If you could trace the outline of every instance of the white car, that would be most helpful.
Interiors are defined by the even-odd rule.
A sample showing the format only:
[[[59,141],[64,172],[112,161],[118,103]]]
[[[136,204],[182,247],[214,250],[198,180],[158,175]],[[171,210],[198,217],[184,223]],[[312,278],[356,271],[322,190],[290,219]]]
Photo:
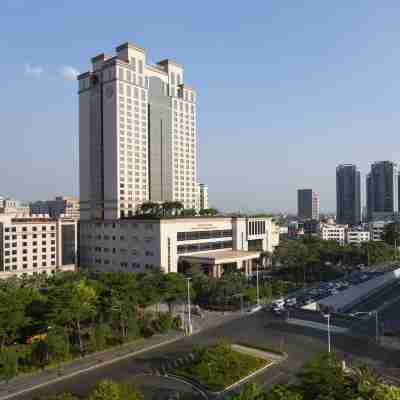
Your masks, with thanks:
[[[282,307],[280,308],[284,307],[285,303],[285,300],[282,298],[281,298],[274,300],[272,303],[272,307]]]
[[[261,305],[258,305],[254,306],[248,309],[248,313],[254,313],[260,311],[263,307]]]

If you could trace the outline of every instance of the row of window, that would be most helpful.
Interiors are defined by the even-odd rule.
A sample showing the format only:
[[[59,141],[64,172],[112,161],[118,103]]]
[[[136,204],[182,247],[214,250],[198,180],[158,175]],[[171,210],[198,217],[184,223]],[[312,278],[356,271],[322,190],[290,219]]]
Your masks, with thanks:
[[[4,238],[4,240],[17,240],[17,235],[5,235]],[[50,237],[50,234],[42,234],[42,238],[45,239],[48,237]],[[24,234],[22,235],[22,239],[28,240],[28,235]],[[38,235],[36,234],[32,234],[32,238],[35,239],[36,239]],[[54,232],[51,236],[53,239],[55,236]]]
[[[17,231],[16,227],[7,227],[3,230],[6,232],[15,232]],[[28,232],[28,228],[26,227],[22,227],[21,231],[24,232]],[[38,227],[34,226],[31,228],[33,229],[31,230],[35,232],[38,231]],[[50,226],[50,228],[49,230],[53,231],[55,230],[55,226]],[[47,229],[47,227],[46,226],[42,226],[42,231],[46,231]]]
[[[4,266],[2,269],[0,265],[0,271],[5,271],[18,270],[18,266],[14,264],[15,265],[8,266]],[[56,265],[55,261],[51,261],[48,265],[48,263],[44,261],[40,263],[41,265],[39,266],[43,267],[54,266]],[[36,269],[39,265],[39,263],[35,262],[36,263],[32,263],[32,267]],[[22,269],[28,269],[28,264],[24,263],[23,265],[22,263]]]
[[[213,239],[229,237],[232,237],[232,230],[212,230],[210,231],[198,231],[178,232],[177,235],[177,241],[189,241],[194,240]]]
[[[19,260],[15,257],[11,258],[5,258],[4,260],[4,264],[8,264],[17,262]],[[45,260],[47,259],[47,255],[43,254],[41,258],[43,259],[41,260]],[[22,260],[23,262],[27,262],[28,261],[28,257],[23,257]],[[33,256],[32,258],[34,261],[38,259],[38,256]],[[55,259],[55,254],[51,254],[51,259]]]
[[[213,242],[194,244],[183,245],[179,245],[177,248],[177,253],[180,254],[192,253],[199,252],[215,250],[222,249],[232,248],[232,241],[223,241],[219,242]]]

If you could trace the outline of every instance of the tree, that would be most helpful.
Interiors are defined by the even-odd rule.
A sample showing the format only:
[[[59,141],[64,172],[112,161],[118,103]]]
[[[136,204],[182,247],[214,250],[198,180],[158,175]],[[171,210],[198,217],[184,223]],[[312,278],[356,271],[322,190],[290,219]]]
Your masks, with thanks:
[[[187,290],[186,281],[182,275],[177,273],[169,273],[163,275],[163,279],[161,283],[162,295],[163,298],[167,303],[171,314],[173,311],[173,306],[176,302],[185,300],[187,296]]]
[[[287,385],[277,385],[272,388],[270,392],[267,393],[263,396],[262,400],[301,400],[305,399],[302,394],[297,391],[289,386]]]
[[[207,208],[209,209],[204,209],[200,210],[199,214],[202,216],[215,216],[219,214],[219,211],[217,209],[213,208]]]
[[[384,230],[382,239],[388,244],[392,246],[396,244],[398,245],[396,246],[400,246],[400,223],[396,222],[395,222],[387,224],[384,228]]]
[[[50,330],[47,337],[48,349],[49,355],[52,360],[57,362],[62,361],[66,359],[70,353],[70,346],[68,338],[66,334],[62,328],[57,327]]]
[[[2,350],[0,353],[0,372],[1,376],[5,379],[7,383],[14,377],[18,374],[18,355],[15,350],[10,348],[11,349]]]
[[[184,216],[190,217],[191,216],[195,216],[197,215],[197,211],[194,209],[184,209],[183,211],[182,209],[181,215]]]
[[[90,286],[86,279],[83,279],[77,282],[67,283],[59,287],[54,288],[49,295],[49,302],[50,308],[49,317],[57,326],[64,326],[72,332],[77,341],[78,346],[81,352],[83,352],[83,345],[81,333],[81,322],[93,318],[96,314],[96,310],[97,294],[94,288]]]
[[[88,400],[144,400],[143,394],[137,389],[133,385],[121,384],[117,383],[110,380],[103,380],[97,384],[94,390],[90,396]]]
[[[21,329],[30,321],[26,314],[26,308],[32,298],[30,289],[16,287],[12,284],[4,283],[0,289],[0,351],[3,350],[5,345],[14,342],[20,329]]]
[[[88,400],[122,400],[120,396],[120,388],[118,384],[110,380],[101,380],[96,386],[94,390],[90,396]]]
[[[139,290],[137,278],[135,274],[127,273],[109,273],[102,277],[102,286],[100,289],[100,298],[102,309],[102,314],[114,325],[116,325],[120,333],[121,339],[124,340],[129,337],[129,326],[133,327],[133,322],[136,318],[138,303],[138,294]]]

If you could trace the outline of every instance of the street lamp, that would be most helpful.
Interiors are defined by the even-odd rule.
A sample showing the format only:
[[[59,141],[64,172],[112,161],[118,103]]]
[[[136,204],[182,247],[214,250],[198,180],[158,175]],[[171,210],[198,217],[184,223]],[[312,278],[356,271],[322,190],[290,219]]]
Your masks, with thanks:
[[[375,314],[375,330],[376,342],[379,343],[379,323],[378,314],[378,310],[374,310],[369,313],[371,315]]]
[[[187,295],[188,313],[188,326],[187,331],[188,335],[191,335],[192,333],[191,314],[190,295],[190,282],[191,278],[189,277],[185,279],[187,279]]]
[[[330,323],[330,314],[323,314],[324,317],[327,318],[327,324],[328,340],[328,353],[331,353],[331,340]]]
[[[257,306],[261,305],[260,304],[259,295],[259,276],[258,263],[256,263],[256,280],[257,290],[256,288],[257,292]]]

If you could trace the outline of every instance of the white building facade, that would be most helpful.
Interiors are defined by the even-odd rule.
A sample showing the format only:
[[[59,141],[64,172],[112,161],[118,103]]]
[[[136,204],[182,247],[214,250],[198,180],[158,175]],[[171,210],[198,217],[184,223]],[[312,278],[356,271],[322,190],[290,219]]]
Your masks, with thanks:
[[[181,201],[185,208],[195,208],[197,203],[197,162],[196,91],[184,83],[184,67],[171,60],[163,60],[154,65],[148,65],[145,50],[130,43],[126,43],[116,48],[116,56],[101,54],[92,59],[92,70],[79,76],[80,184],[81,218],[86,220],[94,218],[107,220],[134,215],[136,207],[145,201]]]
[[[322,240],[333,240],[341,244],[344,244],[346,240],[346,232],[347,226],[343,225],[330,225],[321,223],[319,227],[319,235]]]
[[[0,278],[8,278],[13,276],[17,276],[45,274],[50,275],[58,271],[75,270],[77,258],[77,222],[72,220],[54,220],[47,218],[16,218],[9,216],[2,216],[0,219]]]
[[[208,190],[208,186],[204,184],[199,184],[199,198],[200,200],[199,207],[201,210],[210,208],[209,207]]]
[[[97,271],[127,271],[138,272],[154,267],[159,267],[165,272],[178,272],[180,263],[185,260],[191,264],[198,264],[209,273],[219,277],[223,269],[220,265],[229,264],[238,269],[243,269],[242,261],[246,263],[246,272],[251,266],[250,260],[257,260],[262,251],[272,252],[277,243],[277,239],[273,235],[273,229],[274,225],[270,219],[225,217],[184,217],[180,218],[151,218],[145,219],[133,218],[105,221],[80,221],[80,264],[81,268]]]
[[[346,243],[349,244],[355,244],[353,245],[359,244],[370,241],[370,233],[369,231],[355,230],[347,230],[346,235]]]

